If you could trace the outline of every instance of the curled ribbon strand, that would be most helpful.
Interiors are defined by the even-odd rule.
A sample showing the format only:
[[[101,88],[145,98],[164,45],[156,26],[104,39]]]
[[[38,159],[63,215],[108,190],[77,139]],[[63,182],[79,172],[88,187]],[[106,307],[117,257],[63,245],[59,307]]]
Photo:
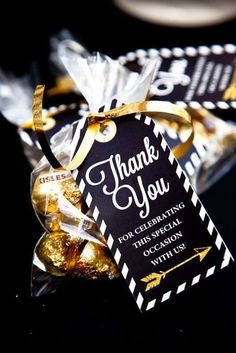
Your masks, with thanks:
[[[88,116],[88,126],[83,139],[79,148],[72,160],[67,166],[62,166],[53,153],[47,141],[44,129],[42,115],[42,106],[43,96],[45,85],[38,85],[35,91],[33,101],[33,122],[36,133],[43,152],[53,168],[58,169],[75,170],[82,164],[89,152],[102,126],[113,119],[126,116],[132,114],[142,113],[160,122],[162,119],[173,120],[191,130],[190,133],[186,141],[178,145],[172,149],[174,156],[178,159],[182,157],[187,152],[191,146],[194,136],[192,121],[191,117],[186,110],[173,104],[167,102],[153,101],[144,101],[128,104],[126,104],[108,111],[99,113],[90,113]]]

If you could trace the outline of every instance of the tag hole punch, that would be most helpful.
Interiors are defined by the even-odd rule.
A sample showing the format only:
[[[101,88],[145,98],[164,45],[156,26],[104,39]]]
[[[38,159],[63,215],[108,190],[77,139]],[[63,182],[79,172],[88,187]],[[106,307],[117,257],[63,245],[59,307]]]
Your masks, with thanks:
[[[105,122],[101,124],[100,129],[96,136],[96,141],[103,143],[108,142],[112,140],[116,134],[117,128],[115,122],[112,120],[106,120]]]
[[[48,117],[43,121],[43,127],[44,131],[46,131],[50,130],[55,127],[56,123],[56,120],[54,118]]]

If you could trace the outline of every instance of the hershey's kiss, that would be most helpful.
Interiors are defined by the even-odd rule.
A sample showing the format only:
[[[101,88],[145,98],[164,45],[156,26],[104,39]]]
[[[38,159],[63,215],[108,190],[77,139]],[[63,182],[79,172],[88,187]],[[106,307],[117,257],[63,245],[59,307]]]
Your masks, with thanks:
[[[52,213],[58,212],[58,201],[60,196],[64,197],[77,208],[81,209],[82,199],[82,195],[72,176],[70,172],[64,171],[54,171],[52,172],[45,172],[40,174],[35,181],[33,186],[32,193],[32,202],[34,207],[36,211],[42,215],[46,215]]]
[[[68,233],[61,231],[57,231],[55,232],[46,232],[41,239],[37,246],[36,251],[38,258],[42,261],[46,268],[49,273],[56,276],[61,276],[66,274],[70,270],[74,268],[79,259],[80,254],[83,248],[86,243],[83,239],[77,238],[71,238]]]
[[[98,279],[107,278],[112,279],[119,276],[119,271],[114,261],[113,260],[109,251],[106,247],[90,241],[84,240],[78,237],[71,237],[68,233],[60,231],[54,232],[46,232],[41,239],[37,246],[36,251],[37,256],[43,263],[49,273],[55,276],[62,276],[66,275],[74,277],[80,277],[90,279]]]

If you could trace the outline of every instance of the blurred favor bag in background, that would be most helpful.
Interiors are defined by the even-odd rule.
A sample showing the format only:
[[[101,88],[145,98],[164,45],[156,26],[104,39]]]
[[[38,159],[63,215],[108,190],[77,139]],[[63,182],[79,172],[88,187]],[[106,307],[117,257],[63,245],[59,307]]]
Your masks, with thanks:
[[[84,56],[89,55],[84,47],[74,40],[73,36],[68,30],[64,29],[50,38],[50,51],[48,60],[49,68],[48,76],[52,78],[53,86],[47,90],[45,100],[45,107],[43,111],[44,123],[44,128],[52,145],[54,142],[54,135],[60,131],[66,130],[69,124],[84,117],[88,108],[79,92],[75,87],[73,80],[69,77],[58,56],[65,51],[68,50],[74,51]],[[32,104],[33,88],[39,80],[39,67],[34,66],[34,72],[25,74],[23,77],[17,77],[0,69],[0,110],[3,116],[11,123],[18,127],[17,131],[20,137],[24,152],[31,166],[34,167],[43,155],[41,148],[37,141],[32,122]]]
[[[149,99],[169,101],[187,109],[193,120],[195,135],[191,148],[180,161],[181,166],[189,177],[191,182],[198,194],[202,193],[210,187],[235,165],[235,150],[236,146],[235,133],[236,129],[235,121],[229,121],[230,115],[233,119],[236,106],[236,71],[235,67],[236,53],[236,46],[231,44],[207,46],[189,47],[162,48],[138,49],[119,57],[119,61],[128,68],[139,72],[147,60],[154,58],[159,58],[159,66],[149,92]],[[159,127],[171,147],[183,138],[181,130],[174,122],[167,122]]]

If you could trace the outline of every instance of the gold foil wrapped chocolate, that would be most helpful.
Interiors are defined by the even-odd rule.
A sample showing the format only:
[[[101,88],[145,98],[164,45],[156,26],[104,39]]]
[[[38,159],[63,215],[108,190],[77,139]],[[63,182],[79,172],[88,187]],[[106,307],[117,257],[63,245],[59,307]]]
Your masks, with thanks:
[[[39,259],[44,265],[47,271],[54,276],[62,276],[66,275],[74,277],[81,277],[89,279],[108,278],[112,279],[119,276],[119,271],[111,257],[108,249],[104,246],[76,237],[72,237],[67,233],[61,231],[57,232],[46,232],[41,239],[36,248],[36,253]]]
[[[58,232],[45,233],[38,245],[36,249],[36,253],[38,257],[43,263],[46,267],[47,271],[54,275],[58,276],[63,275],[69,270],[73,268],[81,252],[81,246],[84,240],[77,238],[72,240],[67,233],[60,231]]]
[[[116,265],[110,256],[109,250],[105,247],[93,242],[88,241],[80,255],[79,260],[75,265],[73,269],[70,271],[71,275],[78,277],[90,278],[91,279],[105,278],[107,277],[111,279],[115,278],[119,276],[119,271]]]
[[[36,179],[33,186],[32,193],[32,202],[35,209],[39,214],[44,215],[54,213],[58,211],[58,201],[60,196],[64,196],[69,202],[77,208],[81,209],[82,197],[78,187],[75,182],[70,172],[64,171],[55,171],[53,172],[49,172],[41,173]]]

